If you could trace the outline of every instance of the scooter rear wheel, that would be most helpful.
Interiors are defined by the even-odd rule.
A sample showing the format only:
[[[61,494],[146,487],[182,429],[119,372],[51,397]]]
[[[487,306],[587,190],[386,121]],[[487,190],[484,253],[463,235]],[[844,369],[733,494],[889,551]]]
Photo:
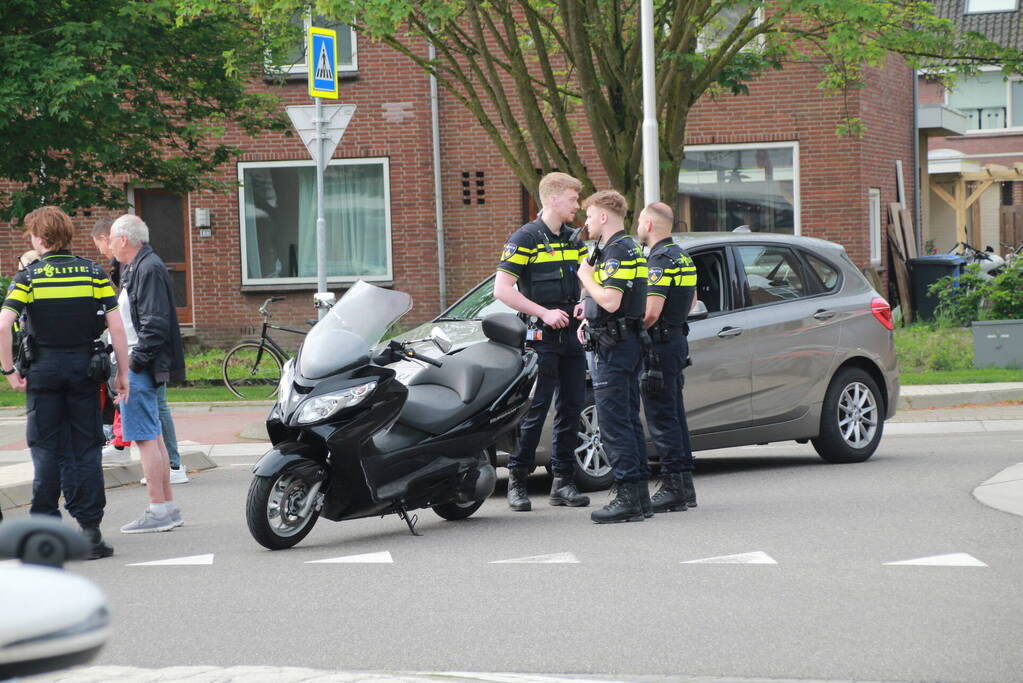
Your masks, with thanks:
[[[315,506],[305,516],[301,515],[312,484],[292,469],[286,469],[273,476],[256,476],[250,485],[247,499],[246,514],[248,527],[253,538],[264,547],[273,550],[286,549],[294,546],[307,536],[314,526],[319,514]]]
[[[437,505],[432,508],[437,515],[446,520],[453,521],[465,519],[469,517],[477,511],[483,504],[487,498],[477,500],[466,503],[461,503],[454,501],[447,503]]]

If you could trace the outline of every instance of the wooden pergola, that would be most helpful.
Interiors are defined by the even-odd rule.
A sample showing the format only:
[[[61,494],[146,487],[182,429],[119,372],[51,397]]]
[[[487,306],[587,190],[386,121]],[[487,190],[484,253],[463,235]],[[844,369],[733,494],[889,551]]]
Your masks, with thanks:
[[[967,211],[994,182],[1023,181],[1023,162],[1015,162],[1012,168],[995,164],[986,165],[981,171],[959,173],[954,181],[954,194],[950,194],[947,190],[939,185],[933,177],[930,178],[930,188],[954,210],[956,223],[956,239],[959,244],[967,242],[966,228],[967,218]],[[966,187],[968,183],[972,184],[971,188]]]

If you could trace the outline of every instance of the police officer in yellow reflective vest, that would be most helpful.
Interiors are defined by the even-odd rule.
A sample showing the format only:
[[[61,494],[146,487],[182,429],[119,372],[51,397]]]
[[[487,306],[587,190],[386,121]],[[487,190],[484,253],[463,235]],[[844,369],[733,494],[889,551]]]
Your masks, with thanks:
[[[495,297],[522,315],[529,323],[527,342],[538,354],[539,373],[532,401],[520,425],[516,449],[509,457],[508,504],[513,511],[527,511],[531,509],[525,480],[535,464],[535,453],[550,404],[554,399],[556,410],[550,463],[553,479],[549,501],[551,505],[577,507],[589,505],[589,498],[580,493],[574,481],[580,417],[585,401],[586,363],[584,351],[576,336],[580,289],[576,272],[586,253],[585,243],[571,237],[572,230],[569,224],[575,220],[581,183],[567,174],[555,172],[543,177],[538,185],[542,209],[538,219],[524,225],[511,236],[503,248],[495,279]]]
[[[663,203],[655,203],[646,207],[640,214],[637,225],[637,235],[648,248],[648,284],[644,324],[648,329],[652,342],[646,357],[641,389],[647,422],[653,442],[659,453],[661,472],[661,486],[652,498],[653,512],[683,511],[697,505],[692,477],[694,463],[683,401],[684,369],[688,363],[687,318],[695,300],[696,270],[691,258],[670,238],[674,215],[670,207]]]
[[[591,513],[591,520],[597,524],[628,521],[641,521],[649,515],[648,470],[643,426],[640,420],[640,398],[638,377],[641,369],[644,329],[642,324],[646,301],[647,267],[641,250],[625,232],[624,223],[627,206],[624,196],[614,191],[600,191],[585,200],[586,226],[590,237],[599,241],[592,258],[580,266],[579,277],[591,300],[587,302],[584,334],[589,349],[594,352],[592,374],[595,403],[602,441],[611,461],[616,488],[616,496],[608,505]]]
[[[27,391],[27,436],[35,471],[30,513],[59,517],[58,499],[63,491],[66,509],[76,519],[90,544],[89,560],[110,556],[114,551],[103,541],[99,526],[104,514],[105,492],[101,461],[103,438],[100,403],[100,386],[109,376],[109,351],[95,342],[105,328],[109,327],[119,369],[117,383],[120,400],[128,400],[126,338],[115,295],[105,272],[91,261],[72,255],[68,250],[74,230],[70,218],[58,207],[46,206],[27,214],[23,223],[34,247],[42,256],[14,278],[0,312],[0,369],[14,390]],[[19,368],[13,366],[11,343],[12,323],[23,313],[28,314]]]

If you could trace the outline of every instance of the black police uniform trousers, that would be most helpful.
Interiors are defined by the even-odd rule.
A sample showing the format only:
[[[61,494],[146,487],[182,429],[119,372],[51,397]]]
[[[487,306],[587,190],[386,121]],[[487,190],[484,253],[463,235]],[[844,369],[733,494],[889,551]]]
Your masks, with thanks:
[[[575,450],[578,445],[579,422],[585,399],[587,365],[584,351],[576,336],[577,323],[571,319],[569,325],[559,330],[544,327],[541,340],[527,343],[538,355],[538,375],[532,400],[525,416],[520,424],[517,449],[509,458],[508,469],[521,468],[531,470],[535,464],[535,453],[552,399],[555,403],[555,413],[550,468],[556,476],[573,476],[575,469]]]
[[[663,377],[663,390],[658,394],[643,393],[643,404],[650,435],[660,457],[661,471],[667,473],[677,473],[695,469],[683,398],[684,377],[683,373],[688,352],[687,337],[679,331],[670,334],[666,341],[653,343],[652,351],[657,357]]]
[[[615,483],[645,481],[649,476],[649,468],[646,455],[645,436],[640,418],[640,399],[639,376],[642,364],[642,344],[636,331],[629,330],[625,337],[604,350],[598,349],[594,356],[592,373],[595,403],[602,441],[612,466]]]
[[[63,490],[66,510],[82,525],[98,525],[102,520],[106,500],[101,460],[103,437],[99,385],[86,377],[91,353],[87,351],[68,351],[42,348],[27,372],[27,440],[31,451],[35,472],[30,513],[60,517],[58,499]]]

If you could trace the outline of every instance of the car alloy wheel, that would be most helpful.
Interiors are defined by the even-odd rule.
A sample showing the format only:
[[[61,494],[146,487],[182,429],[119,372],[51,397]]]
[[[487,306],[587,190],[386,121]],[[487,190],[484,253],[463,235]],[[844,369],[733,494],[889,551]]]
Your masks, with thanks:
[[[595,479],[601,479],[607,476],[611,471],[611,464],[602,444],[595,406],[591,405],[585,408],[580,415],[579,445],[575,450],[578,471],[583,475]]]
[[[877,431],[878,419],[878,407],[872,391],[862,383],[854,382],[846,386],[842,392],[838,405],[838,424],[840,433],[843,439],[851,448],[858,449],[866,447],[873,439]]]

